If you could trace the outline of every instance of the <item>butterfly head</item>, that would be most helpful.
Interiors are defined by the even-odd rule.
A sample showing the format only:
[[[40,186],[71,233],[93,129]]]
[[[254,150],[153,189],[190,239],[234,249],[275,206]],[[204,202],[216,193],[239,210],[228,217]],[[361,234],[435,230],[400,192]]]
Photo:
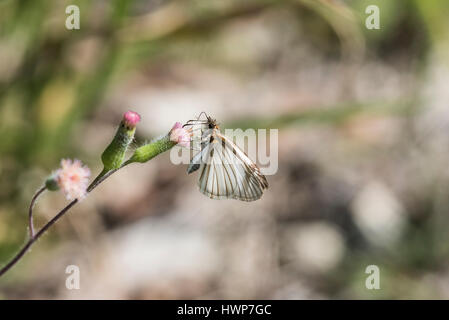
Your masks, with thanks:
[[[209,129],[219,129],[218,122],[217,123],[216,119],[213,119],[209,116],[207,116],[208,126]]]

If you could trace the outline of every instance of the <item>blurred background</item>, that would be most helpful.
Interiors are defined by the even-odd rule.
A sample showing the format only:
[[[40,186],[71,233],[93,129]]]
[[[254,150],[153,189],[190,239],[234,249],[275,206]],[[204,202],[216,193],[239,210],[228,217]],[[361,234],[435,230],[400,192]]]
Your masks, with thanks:
[[[0,299],[181,299],[353,299],[449,299],[449,19],[449,2],[410,0],[204,0],[26,1],[0,0],[0,264],[4,263],[19,250],[27,235],[27,210],[31,197],[63,157],[82,159],[96,176],[101,169],[100,155],[111,139],[124,112],[130,109],[141,113],[135,146],[167,132],[175,121],[186,121],[205,111],[219,120],[224,128],[279,128],[279,171],[268,178],[270,187],[259,202],[247,203],[232,200],[212,201],[196,190],[197,175],[187,176],[185,165],[172,165],[168,152],[143,165],[132,165],[114,175],[56,224],[9,273],[0,279]],[[44,194],[36,207],[36,225],[42,225],[67,203],[61,193]],[[73,4],[80,6],[80,30],[66,30],[66,6]],[[78,265],[81,279],[80,290],[67,290],[65,285],[67,265]],[[380,267],[380,290],[367,290],[365,268],[371,264]],[[380,8],[380,30],[365,28],[366,6],[373,4]]]

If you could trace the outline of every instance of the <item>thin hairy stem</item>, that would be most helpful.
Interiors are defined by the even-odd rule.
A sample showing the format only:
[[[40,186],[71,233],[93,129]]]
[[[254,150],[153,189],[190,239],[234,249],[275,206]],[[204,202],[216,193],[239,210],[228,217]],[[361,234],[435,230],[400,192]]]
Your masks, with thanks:
[[[63,215],[72,207],[78,202],[77,198],[70,203],[63,209],[52,219],[37,233],[33,236],[26,242],[24,246],[9,263],[6,264],[0,271],[0,277],[4,274],[16,264],[24,255],[36,240],[49,228]]]
[[[92,191],[100,184],[117,171],[130,164],[135,162],[139,162],[141,163],[146,162],[159,154],[168,150],[176,144],[170,141],[167,136],[153,143],[155,145],[145,145],[137,149],[134,154],[133,157],[122,164],[120,168],[112,170],[107,170],[103,169],[97,177],[92,182],[87,189],[87,194]],[[79,201],[76,199],[71,202],[42,227],[36,234],[35,232],[33,222],[32,210],[36,200],[41,193],[47,189],[43,186],[33,197],[30,206],[29,215],[30,233],[30,237],[19,252],[2,268],[0,270],[0,277],[15,265],[24,255],[33,244],[37,240],[68,211]],[[141,151],[138,156],[135,158],[136,153],[140,149]]]
[[[98,183],[102,181],[102,178],[108,174],[108,171],[105,169],[103,169],[100,173],[92,182],[87,189],[87,191],[88,193],[95,188],[96,185],[98,185]]]
[[[33,208],[39,196],[47,189],[46,186],[43,186],[35,193],[31,201],[29,209],[29,232],[30,238],[33,238],[35,234],[33,218]]]
[[[19,261],[33,244],[37,240],[53,225],[67,212],[77,203],[78,203],[78,199],[73,200],[49,221],[36,233],[34,233],[34,228],[32,218],[32,208],[37,198],[46,188],[42,187],[35,195],[31,201],[29,217],[30,225],[30,237],[29,239],[22,248],[4,267],[0,269],[0,277],[6,273],[10,269]],[[131,162],[126,161],[119,169],[112,170],[107,172],[102,171],[93,181],[88,187],[87,192],[89,193],[93,190],[110,176],[114,173],[130,163]]]

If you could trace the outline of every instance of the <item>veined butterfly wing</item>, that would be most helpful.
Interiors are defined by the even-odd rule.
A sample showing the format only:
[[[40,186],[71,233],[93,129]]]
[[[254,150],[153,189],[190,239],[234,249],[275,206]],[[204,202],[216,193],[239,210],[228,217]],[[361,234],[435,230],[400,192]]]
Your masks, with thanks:
[[[189,173],[194,171],[199,167],[200,171],[198,183],[201,192],[213,199],[236,199],[244,201],[253,201],[258,199],[262,196],[264,189],[268,188],[268,184],[265,176],[261,174],[260,170],[254,162],[236,145],[230,140],[221,134],[218,129],[214,129],[208,136],[210,141],[205,144],[203,150],[193,158],[188,170]]]

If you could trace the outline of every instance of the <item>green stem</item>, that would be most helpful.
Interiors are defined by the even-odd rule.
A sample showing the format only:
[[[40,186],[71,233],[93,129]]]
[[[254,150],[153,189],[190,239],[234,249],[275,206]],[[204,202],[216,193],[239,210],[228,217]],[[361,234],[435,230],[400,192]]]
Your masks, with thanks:
[[[142,146],[136,149],[133,155],[129,160],[125,162],[127,164],[136,162],[140,163],[144,163],[150,160],[156,156],[162,153],[171,149],[171,148],[177,144],[170,140],[169,135],[167,135],[156,140]]]
[[[169,136],[165,136],[151,143],[145,145],[137,149],[133,156],[116,169],[110,170],[103,169],[97,177],[92,182],[87,189],[88,194],[89,193],[110,176],[117,171],[130,164],[136,162],[146,162],[158,155],[172,148],[176,144],[169,140]],[[35,234],[34,233],[34,226],[30,234],[30,238],[21,249],[4,267],[0,269],[0,277],[13,267],[18,262],[19,262],[32,245],[55,223],[79,201],[76,198],[60,211]],[[31,209],[38,195],[42,193],[47,188],[41,188],[38,192],[33,198],[30,207]],[[32,226],[32,213],[30,213],[30,227]]]
[[[34,232],[33,213],[33,208],[39,196],[47,189],[46,186],[43,186],[36,192],[31,201],[29,209],[29,232],[30,238],[34,237],[35,231]]]
[[[100,181],[107,173],[111,171],[112,170],[107,170],[104,168],[100,173],[92,182],[87,189],[87,192],[90,192]]]

